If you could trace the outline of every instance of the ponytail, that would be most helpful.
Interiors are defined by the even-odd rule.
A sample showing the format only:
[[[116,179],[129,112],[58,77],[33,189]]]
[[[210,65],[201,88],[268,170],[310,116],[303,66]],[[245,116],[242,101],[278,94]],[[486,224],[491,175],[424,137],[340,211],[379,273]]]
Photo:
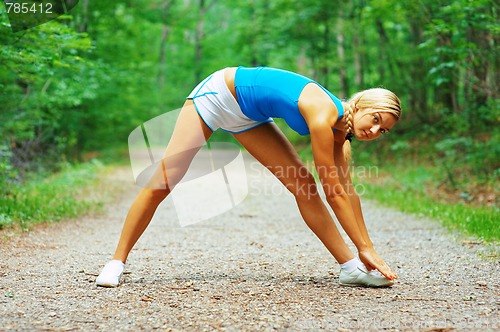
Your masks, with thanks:
[[[354,114],[356,109],[356,105],[364,92],[359,92],[350,98],[347,102],[343,103],[344,110],[345,126],[346,138],[342,148],[345,161],[348,162],[351,158],[351,140],[354,133],[354,127],[353,122]]]

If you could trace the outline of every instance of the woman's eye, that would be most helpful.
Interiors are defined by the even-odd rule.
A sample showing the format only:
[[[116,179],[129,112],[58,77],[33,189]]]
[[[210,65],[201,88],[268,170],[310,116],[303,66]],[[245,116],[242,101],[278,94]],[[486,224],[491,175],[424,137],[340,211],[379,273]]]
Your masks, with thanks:
[[[387,132],[383,129],[380,129],[381,134],[385,134]]]
[[[377,116],[376,117],[374,114],[373,119],[376,123],[378,123],[378,119]]]

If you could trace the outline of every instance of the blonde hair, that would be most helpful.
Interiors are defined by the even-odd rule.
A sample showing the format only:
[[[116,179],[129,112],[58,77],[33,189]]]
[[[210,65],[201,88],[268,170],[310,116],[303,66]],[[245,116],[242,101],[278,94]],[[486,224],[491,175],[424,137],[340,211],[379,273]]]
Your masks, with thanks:
[[[353,135],[353,119],[356,112],[365,110],[369,113],[384,112],[388,112],[395,116],[398,121],[401,116],[401,106],[399,98],[391,91],[381,88],[372,88],[354,94],[350,99],[343,103],[344,109],[344,115],[346,126],[346,133],[349,135]],[[342,147],[345,160],[348,161],[351,159],[351,147],[350,140],[346,139]]]

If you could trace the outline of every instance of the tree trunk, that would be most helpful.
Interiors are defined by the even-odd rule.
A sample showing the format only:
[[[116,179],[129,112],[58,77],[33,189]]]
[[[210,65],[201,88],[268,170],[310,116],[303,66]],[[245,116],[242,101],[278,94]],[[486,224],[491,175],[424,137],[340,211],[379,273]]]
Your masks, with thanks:
[[[159,65],[158,84],[161,92],[164,87],[165,83],[166,59],[166,48],[168,37],[170,33],[170,29],[167,25],[163,24],[162,27],[162,33],[160,43]]]
[[[459,113],[460,109],[457,100],[457,91],[458,85],[456,82],[457,78],[454,74],[454,69],[447,69],[440,73],[440,74],[445,76],[446,82],[444,83],[437,89],[438,99],[442,101],[445,107],[450,110],[454,113]],[[451,33],[441,33],[439,40],[439,45],[447,49],[452,49],[452,38]],[[444,62],[449,62],[450,60],[449,56],[444,55],[441,61]]]
[[[378,70],[380,77],[381,82],[385,82],[386,80],[386,75],[385,70],[387,61],[386,46],[387,36],[386,38],[385,32],[382,21],[379,19],[377,19],[376,24],[377,31],[379,34],[380,39],[379,40],[379,54],[380,58],[378,62]]]
[[[258,50],[259,46],[257,42],[257,37],[258,33],[254,31],[255,32],[251,34],[250,40],[251,46],[251,58],[250,60],[251,66],[255,67],[261,65],[259,62]],[[257,17],[257,9],[256,7],[257,5],[255,0],[251,0],[251,16],[252,22],[256,22],[258,18]],[[255,27],[256,29],[261,28],[259,27]]]
[[[339,11],[339,15],[337,23],[337,52],[338,60],[340,84],[340,90],[342,95],[341,98],[345,98],[349,96],[349,84],[346,69],[345,51],[344,44],[344,20],[342,16],[342,11]]]
[[[354,79],[355,89],[358,90],[363,89],[365,84],[364,81],[364,74],[365,70],[364,65],[365,48],[364,46],[363,29],[359,29],[358,31],[354,32],[352,36],[353,56],[354,68],[355,74]],[[365,1],[361,0],[351,0],[351,12],[350,17],[354,24],[362,21],[363,8],[366,6]]]
[[[428,99],[426,77],[427,73],[425,61],[422,57],[418,56],[410,64],[409,69],[411,78],[408,82],[407,91],[409,98],[409,109],[416,110],[416,112],[414,112],[421,121],[428,122],[429,118],[427,100]],[[423,41],[423,31],[420,17],[414,17],[409,24],[411,44],[416,50]]]
[[[363,42],[362,37],[360,33],[354,33],[353,40],[354,53],[353,55],[354,59],[355,79],[354,77],[356,88],[361,89],[364,85],[364,73],[363,56],[362,51],[363,53],[363,49],[361,46]]]
[[[195,82],[200,82],[202,78],[202,60],[203,46],[202,44],[204,36],[204,19],[206,12],[206,0],[199,0],[199,11],[196,29],[195,42],[195,49],[194,72],[194,76]]]
[[[170,28],[168,24],[169,18],[170,9],[173,4],[175,0],[170,0],[164,2],[161,7],[163,12],[162,15],[162,30],[160,42],[159,65],[158,79],[157,79],[160,91],[162,90],[165,84],[166,74],[166,53],[167,43],[170,32]]]
[[[490,64],[488,60],[488,54],[492,54],[495,53],[493,49],[490,50],[489,32],[484,30],[474,29],[474,26],[472,29],[472,41],[477,47],[477,55],[479,60],[474,59],[474,55],[471,56],[470,63],[472,63],[472,73],[476,82],[476,87],[473,100],[478,107],[486,105],[488,99],[492,96],[493,92],[489,88],[489,84],[488,80],[489,76],[489,70]]]
[[[77,29],[78,32],[87,32],[89,19],[89,12],[88,10],[89,0],[82,0],[81,5],[82,10],[81,13],[81,20]]]
[[[331,45],[330,41],[332,37],[331,28],[331,19],[332,15],[331,4],[328,2],[323,2],[320,8],[319,18],[318,23],[321,22],[324,26],[324,30],[322,35],[323,41],[323,47],[318,48],[319,53],[320,65],[319,71],[320,73],[320,80],[324,86],[328,87],[329,83],[330,66],[331,52]]]

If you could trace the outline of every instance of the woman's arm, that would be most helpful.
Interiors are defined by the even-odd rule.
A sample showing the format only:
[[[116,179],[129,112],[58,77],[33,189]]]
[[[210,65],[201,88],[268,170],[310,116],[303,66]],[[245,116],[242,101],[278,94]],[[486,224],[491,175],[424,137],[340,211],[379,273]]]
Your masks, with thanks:
[[[310,128],[312,149],[317,171],[326,195],[326,199],[333,210],[342,227],[357,248],[359,256],[361,260],[369,270],[377,269],[385,276],[390,279],[394,279],[398,277],[391,270],[374,249],[362,217],[361,209],[357,195],[353,196],[347,193],[340,180],[339,174],[341,169],[336,166],[334,158],[335,152],[334,136],[332,128],[325,125],[317,124]]]
[[[325,193],[327,201],[333,210],[343,228],[358,250],[363,250],[369,246],[356,220],[357,220],[350,198],[340,181],[339,174],[339,170],[335,164],[333,153],[334,149],[334,137],[332,129],[326,125],[318,124],[310,128],[311,140],[312,148],[316,169]]]
[[[352,183],[349,170],[348,163],[345,159],[342,150],[342,145],[344,144],[345,138],[342,136],[336,138],[334,145],[334,160],[338,168],[339,180],[343,187],[349,197],[356,221],[364,240],[367,245],[368,251],[366,252],[359,251],[360,258],[369,270],[376,269],[382,272],[376,265],[371,262],[371,260],[366,258],[366,255],[372,256],[376,254],[375,259],[379,260],[379,264],[382,264],[384,270],[389,268],[378,256],[373,248],[373,244],[370,238],[363,216],[360,200]],[[397,274],[392,273],[391,277],[386,275],[387,278],[397,278]]]
[[[336,136],[334,146],[334,157],[335,163],[338,168],[338,172],[339,180],[341,184],[346,192],[348,196],[352,206],[356,221],[364,239],[368,246],[372,247],[373,245],[367,230],[362,211],[361,204],[359,197],[352,183],[350,175],[348,162],[346,161],[342,151],[342,147],[345,141],[344,137],[337,138]]]
[[[359,227],[356,222],[356,218],[349,198],[340,182],[335,165],[333,153],[334,149],[334,136],[333,129],[338,117],[338,111],[330,98],[317,84],[311,83],[304,88],[299,98],[299,109],[308,126],[310,133],[313,154],[317,172],[321,181],[328,202],[349,237],[358,249],[362,250],[368,245],[365,241]]]
[[[353,205],[356,206],[356,202],[351,203],[351,199],[340,182],[339,170],[336,166],[334,157],[335,153],[334,134],[333,129],[338,119],[338,111],[329,97],[316,84],[310,84],[304,88],[299,100],[299,109],[308,125],[310,133],[314,162],[326,196],[327,201],[333,210],[342,227],[357,248],[360,258],[369,269],[376,269],[389,279],[393,279],[397,277],[375,251],[366,231],[366,227],[359,226]]]

